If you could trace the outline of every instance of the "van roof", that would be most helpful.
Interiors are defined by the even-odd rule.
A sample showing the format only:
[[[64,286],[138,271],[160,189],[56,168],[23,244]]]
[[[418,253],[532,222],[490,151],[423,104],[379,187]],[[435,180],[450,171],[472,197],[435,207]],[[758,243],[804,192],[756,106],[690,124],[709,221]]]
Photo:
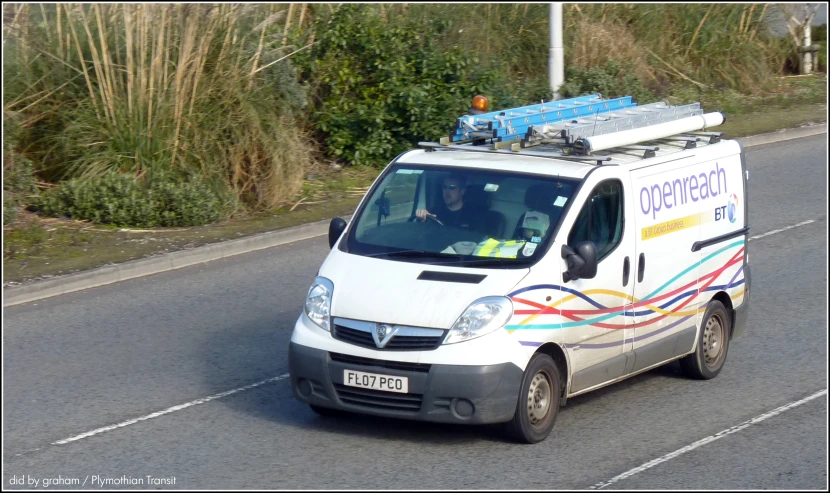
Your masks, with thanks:
[[[517,154],[497,154],[457,151],[436,151],[430,152],[420,149],[407,152],[398,159],[397,163],[460,167],[503,171],[507,171],[545,175],[560,176],[579,179],[583,179],[593,165],[587,165],[583,163]]]
[[[572,178],[582,180],[597,163],[590,161],[571,161],[560,159],[555,155],[548,157],[525,155],[520,152],[505,151],[501,152],[471,152],[467,150],[457,150],[443,149],[431,151],[417,149],[405,153],[397,161],[398,163],[471,168],[502,171],[509,171]],[[611,157],[610,161],[602,165],[609,166],[634,164],[636,168],[660,163],[668,158],[677,159],[679,153],[690,152],[717,145],[704,139],[697,142],[696,148],[684,149],[684,142],[660,142],[656,151],[654,157],[643,159],[643,151],[629,151],[618,149],[594,153],[595,157]],[[720,143],[732,142],[724,139]]]

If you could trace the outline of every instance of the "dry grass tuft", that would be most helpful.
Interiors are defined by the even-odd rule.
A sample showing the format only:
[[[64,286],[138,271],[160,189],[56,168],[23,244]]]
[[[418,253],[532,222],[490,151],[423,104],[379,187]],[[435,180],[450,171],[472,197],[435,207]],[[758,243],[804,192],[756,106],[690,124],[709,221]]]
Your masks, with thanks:
[[[115,170],[143,176],[156,170],[172,170],[183,178],[195,174],[206,176],[234,192],[252,208],[269,208],[290,201],[299,189],[306,169],[315,158],[316,145],[305,133],[292,105],[278,96],[281,85],[297,81],[273,78],[280,67],[260,67],[264,57],[278,52],[292,14],[287,5],[180,4],[23,4],[13,10],[15,30],[6,30],[16,62],[12,84],[7,88],[6,110],[26,112],[26,126],[44,125],[36,144],[46,175],[53,180],[93,177]]]
[[[609,61],[614,61],[631,64],[634,74],[648,86],[653,89],[659,82],[658,74],[648,63],[647,52],[641,44],[636,40],[631,31],[625,27],[612,22],[593,21],[588,18],[584,17],[576,21],[574,28],[574,40],[571,49],[570,63],[576,67],[585,68],[603,66]]]

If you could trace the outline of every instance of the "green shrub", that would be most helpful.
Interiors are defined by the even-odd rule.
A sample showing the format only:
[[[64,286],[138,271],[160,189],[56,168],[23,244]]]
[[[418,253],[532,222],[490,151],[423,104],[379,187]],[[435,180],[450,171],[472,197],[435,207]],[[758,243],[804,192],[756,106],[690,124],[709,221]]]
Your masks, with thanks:
[[[600,92],[604,98],[613,98],[631,95],[637,104],[647,104],[656,100],[655,94],[643,86],[642,81],[630,72],[630,67],[621,65],[614,61],[609,61],[604,66],[585,69],[575,68],[569,68],[566,72],[566,80],[560,90],[564,97],[573,97]]]
[[[8,195],[4,194],[3,201],[3,224],[5,225],[10,223],[15,220],[18,216],[19,212],[19,208],[17,202],[13,198]]]
[[[223,200],[200,178],[192,178],[188,181],[174,181],[164,175],[158,175],[147,184],[128,174],[109,173],[89,180],[72,179],[64,182],[56,189],[43,195],[36,207],[45,215],[69,218],[126,227],[185,226],[203,225],[220,219],[224,211]]]
[[[811,37],[814,44],[818,44],[820,48],[816,54],[816,58],[814,68],[816,71],[827,72],[827,23],[814,27],[811,32]]]
[[[38,194],[34,165],[28,157],[20,153],[18,149],[20,136],[23,130],[16,115],[4,111],[3,140],[3,225],[8,224],[16,218],[20,209],[24,208]]]
[[[471,98],[477,94],[487,94],[492,109],[531,103],[536,95],[516,96],[519,84],[508,82],[505,69],[495,63],[487,63],[473,56],[474,51],[458,47],[443,50],[435,41],[448,26],[439,18],[420,20],[403,17],[385,22],[374,8],[366,5],[344,4],[324,23],[317,26],[318,40],[312,51],[297,58],[306,79],[316,82],[313,94],[318,103],[311,116],[329,153],[350,163],[383,166],[394,156],[423,140],[435,140],[448,134],[456,118],[468,111]]]
[[[9,157],[4,152],[3,201],[3,225],[8,224],[18,217],[18,211],[25,208],[27,204],[36,199],[38,193],[34,173],[33,163],[25,157],[14,153]]]

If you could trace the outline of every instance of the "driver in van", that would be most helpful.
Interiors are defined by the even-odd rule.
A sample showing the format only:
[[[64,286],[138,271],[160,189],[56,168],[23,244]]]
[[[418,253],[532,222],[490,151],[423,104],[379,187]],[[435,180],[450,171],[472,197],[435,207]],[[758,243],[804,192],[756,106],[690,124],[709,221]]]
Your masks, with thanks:
[[[422,223],[430,216],[439,221],[439,224],[469,229],[476,219],[475,211],[469,207],[465,207],[463,199],[466,188],[464,178],[458,175],[450,175],[444,179],[442,189],[442,194],[444,206],[439,208],[433,213],[426,209],[420,209],[416,211],[416,216]]]

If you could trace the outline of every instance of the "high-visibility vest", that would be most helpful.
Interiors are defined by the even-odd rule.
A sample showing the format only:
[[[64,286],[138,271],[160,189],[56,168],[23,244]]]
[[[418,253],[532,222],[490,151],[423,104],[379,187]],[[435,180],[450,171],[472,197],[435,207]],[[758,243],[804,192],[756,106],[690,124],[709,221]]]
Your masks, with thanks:
[[[516,258],[519,252],[526,242],[519,240],[507,240],[501,241],[491,238],[477,246],[471,255],[483,257],[510,258]]]

